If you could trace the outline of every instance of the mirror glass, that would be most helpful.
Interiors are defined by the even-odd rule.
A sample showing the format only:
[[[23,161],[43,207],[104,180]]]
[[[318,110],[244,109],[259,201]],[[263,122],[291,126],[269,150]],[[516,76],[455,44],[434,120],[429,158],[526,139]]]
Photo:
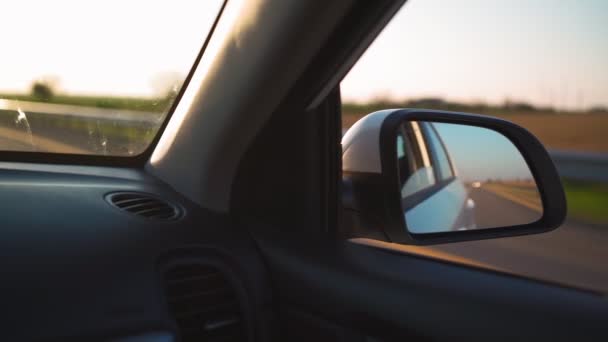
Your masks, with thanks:
[[[514,144],[500,133],[486,128],[474,126],[423,121],[408,121],[400,125],[396,137],[398,170],[401,192],[401,200],[407,228],[410,233],[418,234],[477,229],[486,229],[526,224],[538,221],[542,215],[542,204],[539,192],[533,176],[525,160]]]

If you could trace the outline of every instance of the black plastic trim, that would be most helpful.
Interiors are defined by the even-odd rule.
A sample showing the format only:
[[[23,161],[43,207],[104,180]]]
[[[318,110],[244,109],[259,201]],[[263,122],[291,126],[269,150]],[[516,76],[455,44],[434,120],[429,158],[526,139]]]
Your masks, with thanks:
[[[449,178],[453,178],[456,174],[454,165],[452,159],[444,142],[443,139],[436,129],[432,122],[429,122],[429,129],[433,131],[436,137],[437,137],[448,160],[450,168],[450,172],[451,174]],[[436,153],[438,152],[433,149],[432,153],[434,154],[434,159],[438,159]],[[438,180],[439,178],[437,175],[440,171],[439,170],[439,166],[438,166],[435,168],[436,170],[436,176]]]
[[[108,193],[104,196],[107,203],[114,208],[118,210],[122,213],[130,215],[146,220],[169,221],[175,221],[180,219],[186,214],[185,210],[182,206],[175,202],[162,197],[158,195],[146,192],[134,191],[113,191]],[[166,218],[162,219],[147,217],[130,211],[120,206],[115,202],[115,198],[121,195],[137,195],[142,197],[140,198],[147,198],[166,204],[169,208],[173,209],[174,213],[170,218]]]
[[[253,229],[253,235],[266,259],[276,287],[276,295],[284,315],[286,310],[297,310],[344,327],[352,327],[360,333],[382,340],[406,341],[408,336],[417,341],[424,337],[433,341],[470,340],[522,340],[534,338],[541,340],[571,340],[584,336],[606,341],[605,323],[608,311],[607,303],[601,294],[496,271],[399,251],[350,241],[336,242],[279,229],[272,231],[262,228]]]
[[[502,119],[486,116],[463,113],[431,110],[409,109],[402,109],[390,114],[383,123],[380,134],[381,165],[383,172],[383,181],[379,183],[386,187],[382,191],[385,197],[386,212],[388,216],[383,220],[385,233],[389,236],[391,242],[422,245],[465,241],[534,234],[550,231],[560,226],[565,219],[567,211],[565,195],[558,173],[549,155],[537,138],[525,129],[513,123]],[[538,187],[543,204],[543,216],[537,221],[529,224],[488,229],[422,234],[409,233],[402,212],[399,188],[399,179],[396,167],[397,155],[394,140],[398,127],[404,121],[419,121],[461,124],[486,128],[499,132],[515,144],[529,166]]]
[[[255,306],[251,299],[255,296],[247,287],[247,283],[239,276],[242,265],[235,261],[227,254],[213,248],[197,247],[182,247],[168,252],[160,257],[157,266],[159,277],[159,283],[165,284],[165,276],[168,271],[174,267],[182,265],[191,265],[195,264],[213,267],[226,278],[239,301],[239,307],[244,320],[243,325],[245,332],[250,340],[260,333],[255,330],[258,326],[255,317]],[[164,305],[166,312],[170,312],[166,300],[166,288],[163,286],[164,292],[163,296],[165,300]],[[176,323],[173,322],[173,331],[176,336],[179,336],[179,329]]]

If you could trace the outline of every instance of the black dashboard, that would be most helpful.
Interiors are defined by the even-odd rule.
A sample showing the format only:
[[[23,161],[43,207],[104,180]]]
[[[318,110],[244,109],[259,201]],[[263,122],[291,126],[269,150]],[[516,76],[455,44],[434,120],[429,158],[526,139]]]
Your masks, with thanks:
[[[1,219],[0,250],[3,274],[0,312],[3,322],[3,341],[95,341],[99,340],[134,341],[174,341],[188,334],[204,335],[210,340],[236,340],[249,337],[264,340],[270,332],[272,305],[266,271],[252,238],[227,216],[204,210],[158,181],[137,170],[94,167],[0,163],[0,187]],[[108,202],[108,194],[123,192],[147,195],[166,201],[180,209],[179,216],[170,219],[152,218],[123,210]],[[198,322],[199,331],[184,331],[193,320]],[[180,299],[188,299],[185,307]]]
[[[283,226],[268,226],[203,209],[144,172],[132,169],[11,163],[0,163],[0,200],[2,204],[0,239],[1,281],[0,312],[3,341],[154,341],[320,341],[449,340],[456,336],[480,339],[537,337],[542,340],[588,336],[604,336],[608,308],[605,296],[491,271],[455,264],[391,249],[375,248],[353,241],[336,241],[307,232],[296,232]],[[162,206],[177,209],[177,215],[165,215],[147,205]],[[145,205],[138,196],[151,199]]]

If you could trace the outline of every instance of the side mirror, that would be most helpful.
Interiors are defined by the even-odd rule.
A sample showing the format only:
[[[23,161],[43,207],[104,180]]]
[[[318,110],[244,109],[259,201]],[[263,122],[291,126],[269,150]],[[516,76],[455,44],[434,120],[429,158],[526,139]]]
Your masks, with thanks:
[[[368,237],[384,236],[390,242],[420,245],[485,239],[539,233],[555,229],[564,221],[566,214],[566,201],[560,179],[550,157],[540,142],[528,131],[510,122],[495,118],[470,114],[414,109],[398,109],[375,112],[361,119],[347,131],[342,140],[343,183],[345,187],[344,207],[348,217],[346,230],[351,236]]]

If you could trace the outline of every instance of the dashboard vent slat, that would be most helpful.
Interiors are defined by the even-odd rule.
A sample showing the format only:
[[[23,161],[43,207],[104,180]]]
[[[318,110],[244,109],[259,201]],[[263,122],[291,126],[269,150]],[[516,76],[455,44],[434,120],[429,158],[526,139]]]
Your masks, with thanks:
[[[129,213],[146,218],[161,220],[174,220],[178,218],[180,214],[179,208],[175,205],[166,200],[162,199],[150,194],[135,192],[118,192],[107,195],[107,199],[109,203],[118,208]]]
[[[209,265],[197,264],[181,264],[167,270],[164,274],[167,303],[172,315],[177,323],[181,337],[181,341],[187,342],[194,341],[208,341],[212,342],[225,341],[247,341],[241,310],[237,293],[229,280],[217,269]]]

